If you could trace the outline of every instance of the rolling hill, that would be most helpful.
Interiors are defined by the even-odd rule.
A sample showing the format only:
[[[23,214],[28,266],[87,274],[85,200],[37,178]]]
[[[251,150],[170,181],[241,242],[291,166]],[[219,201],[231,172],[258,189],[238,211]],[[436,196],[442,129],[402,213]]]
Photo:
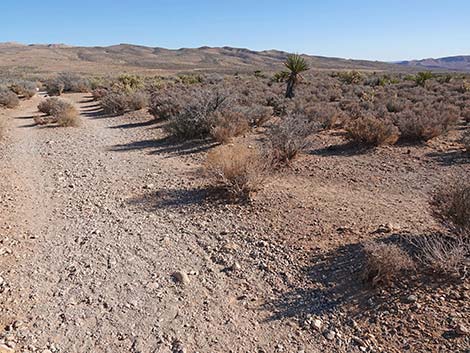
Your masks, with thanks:
[[[470,55],[467,56],[463,55],[461,56],[456,56],[446,57],[434,59],[432,58],[420,60],[416,60],[399,62],[398,64],[404,67],[415,68],[425,70],[435,70],[458,71],[470,71]]]
[[[282,64],[288,53],[276,50],[260,51],[239,48],[225,47],[215,47],[185,48],[174,50],[126,44],[122,44],[105,47],[78,47],[61,44],[38,44],[26,45],[18,43],[0,43],[0,69],[19,70],[25,70],[36,73],[47,73],[61,71],[69,71],[85,73],[139,72],[144,73],[165,74],[200,71],[205,72],[251,72],[258,70],[269,72],[281,70]],[[344,59],[305,55],[312,68],[318,70],[349,70],[353,69],[378,71],[389,70],[403,70],[403,66],[387,63],[373,61]]]

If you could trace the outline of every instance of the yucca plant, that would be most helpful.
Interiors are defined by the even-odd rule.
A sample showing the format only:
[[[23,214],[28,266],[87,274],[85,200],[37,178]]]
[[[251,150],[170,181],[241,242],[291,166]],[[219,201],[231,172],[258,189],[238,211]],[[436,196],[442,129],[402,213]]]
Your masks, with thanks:
[[[300,74],[305,71],[309,70],[309,67],[307,63],[304,58],[297,54],[288,56],[286,61],[284,64],[289,71],[289,75],[287,81],[286,98],[293,98],[295,94],[294,95],[294,90],[295,86],[298,82],[301,77]]]

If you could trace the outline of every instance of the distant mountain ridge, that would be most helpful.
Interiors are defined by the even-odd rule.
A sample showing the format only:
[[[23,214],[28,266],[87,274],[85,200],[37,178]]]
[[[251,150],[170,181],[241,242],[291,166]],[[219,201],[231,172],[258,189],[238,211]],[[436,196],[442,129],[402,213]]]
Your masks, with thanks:
[[[470,55],[462,55],[458,56],[454,56],[439,58],[435,59],[433,58],[418,60],[404,61],[397,63],[399,65],[412,68],[417,68],[431,70],[436,70],[459,71],[470,71]]]
[[[256,51],[244,48],[222,47],[210,47],[171,49],[128,44],[121,44],[104,47],[99,46],[91,47],[70,46],[63,44],[32,44],[28,45],[12,42],[8,43],[0,43],[0,68],[27,68],[29,71],[47,73],[62,71],[70,71],[86,73],[129,72],[141,72],[157,74],[164,74],[182,72],[252,72],[258,70],[269,72],[282,70],[284,61],[289,54],[283,51],[275,50]],[[351,70],[392,71],[403,70],[403,66],[377,61],[355,60],[317,56],[303,55],[314,70]]]

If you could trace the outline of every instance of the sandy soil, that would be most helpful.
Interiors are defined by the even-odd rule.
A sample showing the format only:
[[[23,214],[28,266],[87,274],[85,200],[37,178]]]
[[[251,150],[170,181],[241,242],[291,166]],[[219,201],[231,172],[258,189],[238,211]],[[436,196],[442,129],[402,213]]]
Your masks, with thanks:
[[[18,109],[1,112],[8,120],[4,138],[0,144],[0,278],[1,323],[4,329],[0,351],[37,352],[369,352],[465,352],[470,346],[468,337],[453,334],[457,325],[469,325],[470,286],[468,282],[439,286],[429,282],[388,291],[372,291],[359,282],[360,242],[370,238],[392,237],[398,233],[417,235],[439,228],[428,212],[428,193],[449,176],[469,176],[470,164],[453,134],[424,146],[401,146],[365,152],[348,148],[334,132],[316,136],[312,150],[290,169],[275,177],[250,205],[227,204],[213,197],[199,168],[210,144],[172,143],[156,125],[149,123],[145,112],[118,117],[100,116],[96,104],[83,94],[65,95],[81,109],[83,122],[80,128],[42,128],[32,125],[40,95],[22,103]],[[376,232],[380,225],[391,223],[393,230],[386,234]],[[178,282],[172,274],[182,271],[184,283]],[[412,303],[406,300],[411,293],[418,298]]]

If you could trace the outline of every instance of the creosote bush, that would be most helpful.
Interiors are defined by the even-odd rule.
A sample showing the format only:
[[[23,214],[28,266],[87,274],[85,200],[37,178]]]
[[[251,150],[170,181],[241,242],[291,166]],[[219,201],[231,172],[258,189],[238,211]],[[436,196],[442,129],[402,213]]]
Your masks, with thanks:
[[[373,117],[373,116],[368,115],[366,116],[360,117],[351,121],[346,125],[347,137],[352,141],[359,144],[370,146],[392,145],[396,143],[399,138],[399,131],[397,127],[393,125],[390,121]]]
[[[11,108],[9,109],[14,108],[18,106],[20,102],[18,96],[13,92],[9,90],[6,90],[0,89],[0,107]]]
[[[380,243],[378,242],[372,241],[365,244],[363,247],[366,259],[364,266],[363,278],[366,282],[371,283],[374,287],[377,286],[383,285],[387,286],[396,280],[399,280],[400,276],[406,271],[414,269],[414,263],[411,257],[401,248],[395,244]]]
[[[216,185],[225,188],[233,198],[245,200],[250,198],[253,193],[260,190],[264,185],[269,172],[268,165],[262,153],[255,148],[240,144],[230,145],[221,146],[208,153],[205,169],[209,176],[214,181]]]

